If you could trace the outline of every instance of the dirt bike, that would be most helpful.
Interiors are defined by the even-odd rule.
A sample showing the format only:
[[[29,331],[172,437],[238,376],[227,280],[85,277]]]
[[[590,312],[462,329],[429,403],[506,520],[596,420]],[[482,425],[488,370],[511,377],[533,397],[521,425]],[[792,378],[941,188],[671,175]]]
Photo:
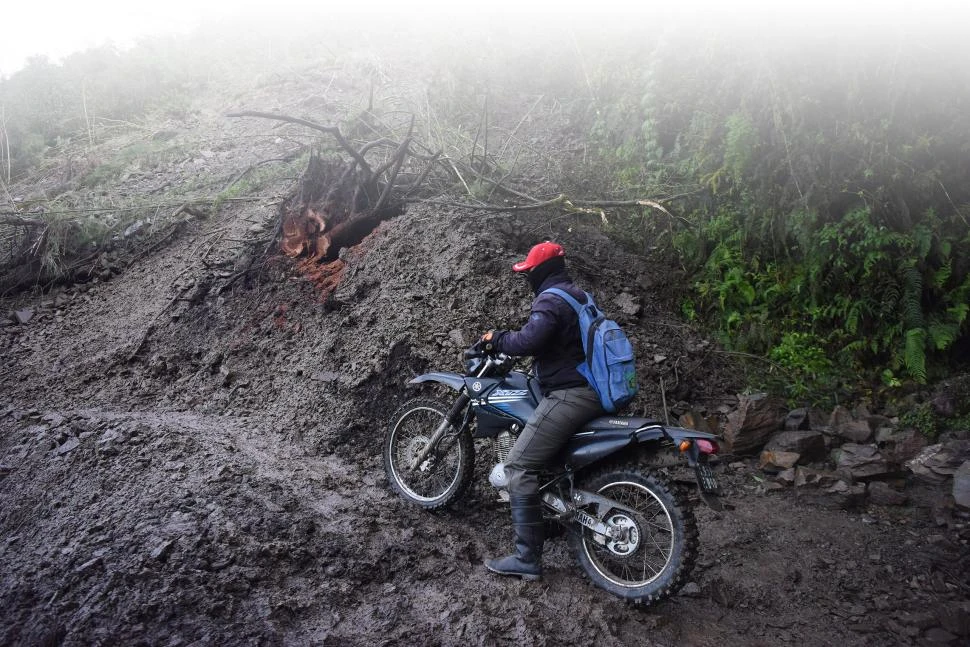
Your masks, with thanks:
[[[685,491],[647,463],[663,452],[680,453],[693,468],[701,497],[716,509],[719,486],[707,460],[719,450],[715,435],[664,425],[654,419],[609,414],[592,420],[574,435],[540,479],[540,492],[547,529],[566,531],[580,567],[595,584],[613,594],[638,603],[654,603],[669,596],[685,584],[697,558],[698,538],[695,517]],[[411,399],[396,412],[383,443],[383,461],[390,484],[403,498],[428,510],[443,508],[459,498],[473,480],[475,439],[491,439],[497,461],[488,479],[501,493],[507,486],[504,463],[513,443],[543,396],[534,376],[514,369],[515,357],[484,352],[479,344],[465,352],[466,373],[434,372],[415,377],[410,384],[439,383],[459,392],[450,407],[434,399]]]

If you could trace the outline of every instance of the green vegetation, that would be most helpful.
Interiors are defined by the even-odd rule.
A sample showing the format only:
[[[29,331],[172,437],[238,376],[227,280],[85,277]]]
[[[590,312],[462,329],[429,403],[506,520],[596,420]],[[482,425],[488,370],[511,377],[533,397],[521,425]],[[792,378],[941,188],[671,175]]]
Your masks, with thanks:
[[[672,232],[674,257],[687,270],[692,290],[683,297],[682,312],[715,328],[728,348],[766,356],[791,373],[788,388],[792,398],[823,398],[839,386],[863,381],[897,387],[906,378],[922,384],[967,361],[965,347],[970,329],[970,185],[967,177],[970,125],[963,112],[970,103],[969,69],[955,41],[937,40],[930,49],[920,34],[891,34],[866,46],[831,35],[794,57],[783,36],[713,35],[700,47],[683,47],[677,55],[655,49],[643,53],[644,66],[634,71],[614,65],[603,80],[602,95],[611,98],[589,118],[589,132],[600,153],[598,172],[620,181],[616,188],[628,194],[688,194],[677,201],[692,225]],[[641,233],[640,245],[662,238],[671,224],[663,222]],[[636,233],[628,227],[621,233],[636,242]]]

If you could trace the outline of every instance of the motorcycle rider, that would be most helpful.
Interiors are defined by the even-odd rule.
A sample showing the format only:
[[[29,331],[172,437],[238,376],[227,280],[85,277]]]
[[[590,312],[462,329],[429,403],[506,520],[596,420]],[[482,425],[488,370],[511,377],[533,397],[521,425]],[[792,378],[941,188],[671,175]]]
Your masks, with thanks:
[[[526,274],[535,296],[527,323],[519,331],[490,331],[481,338],[490,350],[516,356],[533,356],[536,375],[544,396],[511,449],[505,464],[510,500],[515,552],[503,558],[485,560],[485,567],[492,572],[534,580],[541,578],[541,556],[545,535],[538,481],[539,473],[583,424],[605,413],[597,394],[576,368],[585,358],[577,315],[571,306],[557,294],[540,294],[552,287],[563,289],[582,304],[586,299],[584,292],[574,284],[566,270],[564,249],[558,244],[546,241],[533,246],[524,260],[513,265],[513,271]]]

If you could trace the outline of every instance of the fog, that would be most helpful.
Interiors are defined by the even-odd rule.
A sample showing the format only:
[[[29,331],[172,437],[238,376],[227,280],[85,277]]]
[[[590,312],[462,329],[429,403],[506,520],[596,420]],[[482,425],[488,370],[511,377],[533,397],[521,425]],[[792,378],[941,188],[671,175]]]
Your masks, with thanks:
[[[771,36],[787,42],[792,53],[830,39],[853,42],[861,46],[885,46],[909,40],[930,48],[965,40],[959,33],[970,20],[967,3],[948,0],[925,2],[889,1],[786,3],[745,0],[730,3],[701,0],[674,3],[662,2],[497,1],[486,3],[458,3],[435,0],[407,4],[385,1],[366,3],[366,7],[348,3],[287,0],[273,2],[246,0],[237,2],[174,0],[163,3],[134,3],[117,0],[96,0],[84,3],[18,3],[4,11],[8,28],[0,45],[0,76],[9,76],[21,68],[30,57],[42,56],[56,62],[75,52],[107,44],[123,50],[152,37],[197,34],[218,34],[231,24],[236,35],[277,33],[275,37],[295,41],[320,33],[366,46],[377,38],[417,36],[434,44],[487,38],[490,45],[504,47],[529,46],[534,43],[573,41],[608,48],[611,38],[631,35],[644,40],[658,39],[672,31],[685,31],[696,36],[695,45],[702,45],[704,35],[733,36],[741,43]],[[966,46],[960,46],[959,53],[970,56]]]

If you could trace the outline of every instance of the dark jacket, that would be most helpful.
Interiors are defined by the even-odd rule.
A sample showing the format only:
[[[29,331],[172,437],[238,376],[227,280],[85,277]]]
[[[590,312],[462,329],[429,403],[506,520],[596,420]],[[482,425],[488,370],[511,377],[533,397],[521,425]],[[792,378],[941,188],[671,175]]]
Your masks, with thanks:
[[[562,270],[545,277],[538,286],[532,286],[537,295],[532,304],[529,320],[519,331],[499,332],[494,343],[496,350],[515,356],[534,356],[535,371],[544,394],[561,389],[588,385],[588,381],[575,369],[585,358],[579,330],[578,318],[571,306],[556,294],[539,294],[544,290],[554,287],[565,290],[580,303],[584,303],[586,298],[583,291],[574,284],[566,272]]]

